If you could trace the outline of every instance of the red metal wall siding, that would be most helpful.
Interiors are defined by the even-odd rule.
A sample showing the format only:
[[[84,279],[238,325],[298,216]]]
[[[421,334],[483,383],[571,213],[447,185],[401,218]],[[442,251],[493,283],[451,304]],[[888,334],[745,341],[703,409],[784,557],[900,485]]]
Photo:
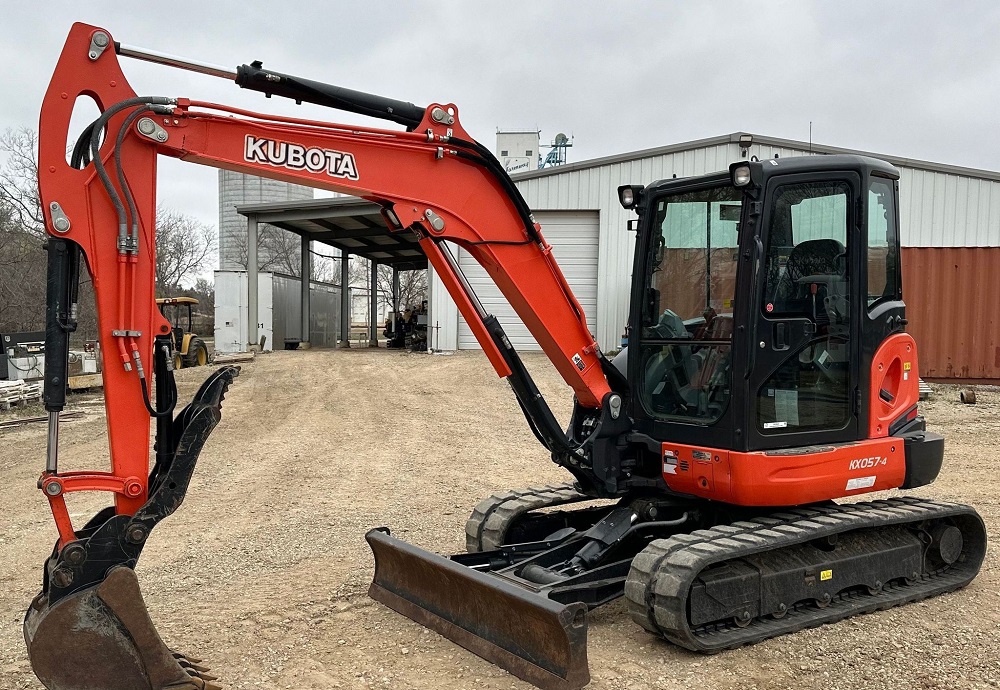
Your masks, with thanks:
[[[958,247],[954,248],[904,247],[902,251],[903,286],[909,324],[907,329],[917,341],[920,377],[932,378],[1000,379],[1000,247]]]

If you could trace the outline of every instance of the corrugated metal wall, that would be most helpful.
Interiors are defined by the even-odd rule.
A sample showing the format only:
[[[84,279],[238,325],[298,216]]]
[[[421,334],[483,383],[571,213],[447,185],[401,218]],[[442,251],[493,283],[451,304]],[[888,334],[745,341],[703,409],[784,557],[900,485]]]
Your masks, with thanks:
[[[329,284],[312,281],[310,285],[310,342],[313,347],[335,347],[339,336],[341,309],[340,288]],[[275,345],[274,349],[282,350],[286,338],[298,340],[301,335],[301,280],[297,277],[275,274],[273,280],[273,337]]]
[[[903,248],[902,253],[904,299],[907,305],[908,331],[915,337],[918,347],[920,377],[932,378],[1000,379],[1000,311],[997,307],[996,287],[1000,282],[1000,247],[953,247],[949,248]]]
[[[1000,182],[932,171],[902,167],[900,183],[900,209],[902,242],[903,246],[922,247],[1000,247]]]

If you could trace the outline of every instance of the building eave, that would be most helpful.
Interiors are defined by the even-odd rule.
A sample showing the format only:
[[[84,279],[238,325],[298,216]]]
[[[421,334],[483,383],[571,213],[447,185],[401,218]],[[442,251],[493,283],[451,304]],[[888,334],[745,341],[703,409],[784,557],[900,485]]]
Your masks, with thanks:
[[[726,144],[739,144],[740,135],[753,135],[753,145],[762,145],[810,151],[817,154],[851,154],[881,159],[895,166],[1000,182],[1000,172],[946,164],[888,154],[852,149],[742,132],[735,132],[730,134],[619,154],[538,170],[515,174],[511,176],[515,182],[661,156]]]

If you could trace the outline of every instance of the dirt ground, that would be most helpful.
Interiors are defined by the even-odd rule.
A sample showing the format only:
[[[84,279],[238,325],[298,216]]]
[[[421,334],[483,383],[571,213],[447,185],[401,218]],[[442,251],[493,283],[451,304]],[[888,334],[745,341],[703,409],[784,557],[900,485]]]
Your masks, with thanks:
[[[484,496],[513,487],[567,480],[529,433],[511,393],[480,354],[428,355],[396,352],[314,350],[272,353],[244,366],[223,407],[223,419],[204,450],[184,506],[154,531],[137,570],[152,617],[168,645],[204,659],[227,688],[445,688],[528,689],[528,685],[366,597],[373,562],[362,535],[373,526],[388,525],[404,540],[448,554],[464,549],[464,523],[472,506]],[[977,406],[960,405],[956,387],[941,386],[922,408],[932,428],[947,437],[947,465],[937,483],[914,493],[974,504],[985,518],[992,541],[982,574],[965,590],[910,606],[866,616],[711,657],[698,656],[663,643],[634,626],[620,601],[590,615],[590,656],[593,689],[686,688],[832,690],[854,688],[959,689],[1000,687],[1000,431],[1000,390],[979,388]],[[21,632],[22,613],[39,586],[41,565],[55,538],[53,521],[34,483],[44,463],[46,428],[38,423],[0,432],[0,689],[41,688],[30,671]],[[62,469],[104,469],[107,461],[104,409],[81,397],[73,405],[87,414],[62,426]],[[570,394],[543,358],[526,357],[544,393],[562,419],[569,413]],[[82,496],[69,506],[79,525],[104,504],[102,497]],[[190,397],[207,372],[192,368],[178,373],[182,400]]]

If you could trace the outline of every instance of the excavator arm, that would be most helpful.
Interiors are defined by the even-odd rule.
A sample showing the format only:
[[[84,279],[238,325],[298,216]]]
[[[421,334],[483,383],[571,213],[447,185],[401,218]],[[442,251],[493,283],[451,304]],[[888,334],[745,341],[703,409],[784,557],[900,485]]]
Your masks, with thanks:
[[[578,415],[591,415],[594,428],[612,394],[606,375],[607,363],[588,328],[586,318],[523,199],[493,155],[463,130],[454,104],[435,103],[424,108],[264,70],[257,62],[230,72],[115,43],[107,30],[75,23],[66,42],[42,106],[39,135],[39,184],[50,241],[45,400],[50,419],[47,462],[39,483],[54,516],[60,538],[46,564],[42,590],[25,619],[25,635],[34,669],[49,689],[81,688],[81,679],[107,679],[107,687],[214,688],[201,667],[170,652],[157,637],[142,604],[132,569],[152,528],[179,506],[203,444],[220,418],[223,395],[239,371],[227,366],[214,373],[187,407],[175,415],[176,395],[169,359],[169,325],[155,305],[157,158],[164,156],[361,197],[381,206],[389,231],[412,231],[499,375],[507,377],[537,438],[586,485],[588,459],[579,435],[562,431],[496,320],[483,310],[444,242],[460,246],[485,268],[577,397]],[[65,403],[65,366],[69,334],[75,328],[76,288],[82,261],[94,284],[101,345],[105,354],[104,377],[111,471],[60,472],[58,452],[59,415]],[[269,115],[175,96],[137,96],[119,65],[121,54],[231,78],[242,87],[374,116],[407,126],[404,132]],[[115,503],[81,528],[72,523],[64,497],[78,490],[111,492]],[[93,98],[102,114],[81,135],[68,162],[65,149],[75,104],[80,97]],[[156,461],[150,472],[149,427],[156,420]],[[579,629],[579,615],[567,621]]]

